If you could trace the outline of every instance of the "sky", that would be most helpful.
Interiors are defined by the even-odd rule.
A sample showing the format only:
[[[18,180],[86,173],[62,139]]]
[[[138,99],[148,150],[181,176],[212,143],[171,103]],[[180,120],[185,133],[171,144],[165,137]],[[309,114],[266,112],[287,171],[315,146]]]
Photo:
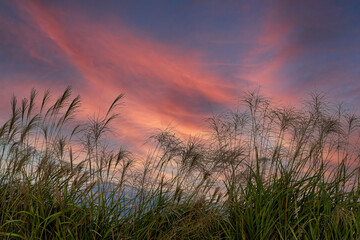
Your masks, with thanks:
[[[142,144],[154,129],[172,126],[184,134],[201,132],[204,128],[204,120],[211,115],[225,111],[234,107],[243,91],[260,89],[261,93],[283,104],[296,105],[312,91],[321,91],[332,99],[356,105],[360,103],[360,1],[226,1],[197,0],[193,1],[136,1],[82,0],[12,1],[0,0],[0,120],[4,120],[10,112],[9,102],[13,94],[22,97],[27,96],[34,87],[41,93],[47,89],[59,94],[69,85],[81,96],[83,107],[80,118],[105,110],[120,92],[125,94],[124,103],[121,109],[121,118],[116,127],[118,140],[134,146]]]

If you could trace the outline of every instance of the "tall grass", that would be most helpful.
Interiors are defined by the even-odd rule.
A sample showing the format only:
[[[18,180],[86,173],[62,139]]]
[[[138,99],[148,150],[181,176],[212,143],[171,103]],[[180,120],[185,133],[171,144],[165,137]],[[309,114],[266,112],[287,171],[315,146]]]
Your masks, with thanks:
[[[360,121],[357,115],[327,102],[323,95],[313,94],[301,109],[273,106],[270,101],[256,92],[245,93],[238,110],[207,118],[208,130],[203,137],[180,138],[173,129],[158,130],[148,141],[149,151],[148,156],[137,156],[120,147],[112,146],[105,140],[113,130],[112,124],[119,114],[123,94],[117,97],[103,116],[90,117],[87,122],[78,122],[74,116],[80,108],[80,96],[72,97],[71,89],[67,88],[58,98],[52,99],[49,90],[41,96],[35,90],[31,91],[30,97],[19,102],[15,96],[11,99],[11,116],[0,128],[0,239],[360,239],[359,131]]]

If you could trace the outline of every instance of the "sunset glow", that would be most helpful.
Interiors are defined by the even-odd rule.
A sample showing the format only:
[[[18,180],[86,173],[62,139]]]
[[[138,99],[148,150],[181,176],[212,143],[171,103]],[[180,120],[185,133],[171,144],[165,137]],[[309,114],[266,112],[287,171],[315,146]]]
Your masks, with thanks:
[[[0,119],[7,117],[10,97],[14,93],[20,97],[27,96],[33,86],[41,92],[47,89],[60,93],[70,84],[76,93],[80,94],[85,111],[79,114],[84,118],[107,108],[118,94],[125,93],[124,104],[118,126],[118,140],[129,145],[141,145],[145,140],[146,134],[157,128],[164,128],[170,125],[176,127],[179,132],[196,134],[204,129],[204,119],[212,114],[219,113],[236,106],[239,97],[243,91],[260,88],[262,93],[281,103],[296,105],[312,91],[322,91],[332,99],[356,105],[360,103],[360,58],[359,3],[343,4],[339,7],[335,2],[321,1],[297,1],[292,4],[284,1],[262,3],[257,1],[167,1],[150,2],[126,1],[1,1],[0,6],[0,98]]]

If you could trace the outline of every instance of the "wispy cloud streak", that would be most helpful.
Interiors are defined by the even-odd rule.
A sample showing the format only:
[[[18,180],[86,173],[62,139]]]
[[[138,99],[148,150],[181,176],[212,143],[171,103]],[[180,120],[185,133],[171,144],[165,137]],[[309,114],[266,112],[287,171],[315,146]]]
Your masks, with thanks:
[[[357,93],[359,89],[359,48],[357,44],[360,34],[353,22],[359,19],[354,6],[339,6],[322,2],[304,1],[292,3],[280,2],[273,4],[233,4],[229,2],[220,8],[214,3],[208,5],[201,2],[179,6],[166,3],[160,12],[152,8],[153,14],[136,10],[139,5],[132,3],[110,4],[106,1],[102,4],[92,2],[74,3],[65,1],[61,3],[41,1],[18,1],[7,5],[8,11],[0,11],[0,50],[5,53],[0,58],[0,80],[3,86],[25,96],[32,86],[41,89],[52,88],[59,89],[71,84],[77,92],[81,93],[86,111],[82,116],[104,110],[114,97],[121,92],[126,95],[121,121],[118,127],[118,138],[137,145],[151,129],[173,125],[182,133],[197,133],[204,128],[203,120],[213,113],[217,113],[235,105],[241,91],[260,87],[263,93],[283,103],[297,103],[298,99],[313,90],[325,91],[338,98],[346,98],[360,103]],[[9,91],[2,89],[0,93],[3,98],[9,97]],[[166,24],[162,19],[170,19]],[[167,36],[164,26],[169,30]],[[108,7],[114,5],[114,11]]]

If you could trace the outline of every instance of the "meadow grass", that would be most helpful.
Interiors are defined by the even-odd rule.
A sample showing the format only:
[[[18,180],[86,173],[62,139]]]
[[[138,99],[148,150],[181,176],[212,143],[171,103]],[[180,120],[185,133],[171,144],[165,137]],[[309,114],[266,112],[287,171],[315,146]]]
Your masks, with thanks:
[[[35,90],[31,90],[30,97],[19,102],[15,96],[11,101],[11,116],[0,128],[0,239],[360,239],[360,212],[359,137],[360,121],[357,115],[345,109],[343,105],[332,105],[320,94],[311,95],[309,101],[304,102],[301,109],[273,106],[270,101],[255,91],[244,94],[237,110],[210,117],[206,121],[209,130],[202,136],[181,139],[173,129],[158,130],[148,141],[149,155],[137,156],[120,147],[110,145],[106,140],[114,129],[112,125],[118,116],[123,95],[117,97],[103,116],[90,117],[87,122],[78,122],[75,117],[80,108],[80,96],[72,97],[71,88],[67,88],[58,98],[52,99],[49,90],[39,97]]]

